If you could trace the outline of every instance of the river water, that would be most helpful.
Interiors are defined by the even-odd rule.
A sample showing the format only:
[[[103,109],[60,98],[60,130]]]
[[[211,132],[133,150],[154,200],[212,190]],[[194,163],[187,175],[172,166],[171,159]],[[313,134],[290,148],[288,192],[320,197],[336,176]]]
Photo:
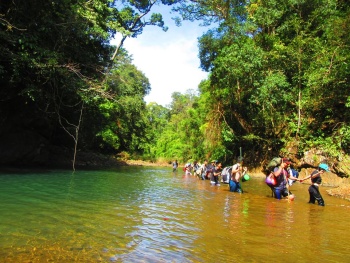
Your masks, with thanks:
[[[181,171],[173,173],[170,168],[145,167],[122,167],[117,169],[98,171],[79,171],[75,172],[55,170],[50,171],[0,172],[0,262],[164,262],[339,262],[350,262],[350,202],[328,196],[325,191],[325,187],[321,187],[326,206],[322,207],[308,204],[307,184],[296,183],[291,189],[297,198],[293,201],[271,199],[271,192],[261,178],[254,178],[242,184],[244,194],[232,193],[228,191],[227,185],[211,186],[209,181],[202,181],[190,176],[185,177]]]

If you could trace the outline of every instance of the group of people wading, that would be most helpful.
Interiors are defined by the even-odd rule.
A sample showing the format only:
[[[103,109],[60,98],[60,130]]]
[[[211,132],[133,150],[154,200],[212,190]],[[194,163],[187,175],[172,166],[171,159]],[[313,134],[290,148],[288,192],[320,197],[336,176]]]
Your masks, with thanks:
[[[325,205],[324,199],[320,193],[319,188],[322,181],[322,174],[329,171],[328,165],[322,162],[310,175],[305,177],[302,179],[298,178],[298,174],[295,170],[291,168],[291,161],[287,158],[275,158],[266,166],[266,177],[265,182],[272,191],[274,198],[278,199],[287,198],[290,200],[294,200],[294,196],[290,190],[290,186],[296,181],[302,182],[308,179],[311,179],[311,184],[308,190],[309,194],[309,203],[314,204],[316,203],[321,206]],[[247,173],[247,167],[243,166],[243,158],[239,157],[237,161],[234,165],[223,168],[222,163],[216,160],[213,160],[209,163],[207,159],[201,164],[196,161],[192,163],[186,163],[183,169],[186,176],[190,175],[194,175],[203,180],[210,180],[210,183],[215,186],[220,186],[220,183],[228,184],[231,192],[243,193],[240,181],[241,182],[249,180],[249,176]],[[178,163],[175,159],[173,163],[173,172],[177,171]]]
[[[319,187],[322,181],[321,175],[325,172],[329,171],[328,165],[324,163],[319,164],[319,166],[309,175],[300,180],[295,174],[290,166],[292,162],[287,158],[275,158],[270,162],[277,165],[268,165],[268,169],[265,182],[271,189],[275,198],[280,199],[286,197],[291,200],[294,200],[294,196],[289,189],[289,187],[293,181],[297,181],[302,182],[308,179],[311,179],[311,184],[308,190],[309,194],[309,203],[313,204],[317,201],[318,205],[322,206],[326,205],[323,198],[319,191]]]
[[[249,180],[249,176],[247,173],[247,167],[243,167],[243,158],[238,158],[238,161],[234,165],[223,168],[222,163],[217,160],[213,160],[209,163],[207,159],[201,164],[195,160],[193,163],[186,163],[183,169],[186,175],[193,175],[197,176],[200,180],[210,180],[211,185],[218,186],[222,185],[220,183],[228,184],[231,192],[243,193],[242,187],[240,182]],[[177,161],[173,161],[173,171],[175,172],[178,166]]]

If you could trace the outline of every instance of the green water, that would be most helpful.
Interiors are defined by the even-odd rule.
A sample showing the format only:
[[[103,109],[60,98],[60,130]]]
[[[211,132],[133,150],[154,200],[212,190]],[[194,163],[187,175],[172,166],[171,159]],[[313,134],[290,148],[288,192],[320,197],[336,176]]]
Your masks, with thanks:
[[[270,192],[261,178],[254,178],[242,184],[245,191],[242,195],[228,191],[227,185],[213,186],[207,181],[202,181],[190,176],[184,177],[182,173],[173,174],[169,168],[122,167],[114,170],[96,171],[52,171],[0,172],[0,262],[272,262],[350,262],[350,238],[348,233],[350,224],[350,202],[328,196],[322,187],[322,193],[326,202],[325,208],[307,204],[308,199],[307,184],[294,184],[292,190],[296,197],[295,202],[279,201],[270,197]]]

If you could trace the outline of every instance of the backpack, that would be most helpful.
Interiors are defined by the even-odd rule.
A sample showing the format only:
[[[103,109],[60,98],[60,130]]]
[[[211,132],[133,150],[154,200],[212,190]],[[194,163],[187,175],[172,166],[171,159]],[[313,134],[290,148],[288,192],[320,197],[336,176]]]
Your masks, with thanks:
[[[299,174],[299,172],[297,170],[293,169],[291,169],[292,172],[292,176],[296,178],[298,178]]]
[[[201,176],[203,172],[203,167],[201,166],[199,167],[195,170],[195,173],[199,176]]]
[[[272,172],[275,167],[280,165],[282,162],[282,158],[278,157],[274,157],[268,164],[265,169],[265,174],[268,175]]]
[[[291,168],[289,172],[289,175],[290,173],[293,177],[298,178],[299,174],[300,173],[296,170],[292,168]],[[296,181],[289,179],[288,180],[288,184],[291,185]]]
[[[186,163],[183,168],[183,171],[186,172],[186,170],[190,165],[190,163]]]
[[[232,169],[232,166],[228,166],[224,168],[221,173],[222,179],[223,182],[225,183],[229,183],[230,178]]]

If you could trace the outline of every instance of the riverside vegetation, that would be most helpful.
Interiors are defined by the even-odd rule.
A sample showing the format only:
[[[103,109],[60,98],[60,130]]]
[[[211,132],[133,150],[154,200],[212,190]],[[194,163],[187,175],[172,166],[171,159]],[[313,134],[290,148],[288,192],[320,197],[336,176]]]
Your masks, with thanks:
[[[169,162],[174,159],[184,162],[207,158],[218,159],[228,164],[239,155],[241,149],[248,166],[258,170],[275,155],[290,157],[299,170],[314,167],[321,161],[326,161],[331,168],[332,176],[338,180],[338,191],[348,185],[350,141],[350,91],[349,87],[350,35],[350,2],[339,0],[204,1],[165,0],[151,1],[118,1],[100,0],[34,1],[14,0],[0,3],[0,81],[1,85],[0,122],[0,163],[4,166],[43,166],[68,164],[74,169],[79,166],[111,165],[115,162],[103,156],[116,156],[123,159],[136,159],[157,162]],[[184,94],[173,92],[171,104],[166,106],[143,102],[151,87],[146,76],[133,65],[131,56],[122,46],[128,37],[137,37],[146,26],[157,26],[166,31],[162,15],[151,11],[156,4],[172,5],[179,26],[182,20],[201,20],[203,25],[211,25],[210,29],[198,39],[200,67],[210,75],[198,85],[198,91],[189,90]],[[109,43],[118,34],[123,37],[115,47]]]

